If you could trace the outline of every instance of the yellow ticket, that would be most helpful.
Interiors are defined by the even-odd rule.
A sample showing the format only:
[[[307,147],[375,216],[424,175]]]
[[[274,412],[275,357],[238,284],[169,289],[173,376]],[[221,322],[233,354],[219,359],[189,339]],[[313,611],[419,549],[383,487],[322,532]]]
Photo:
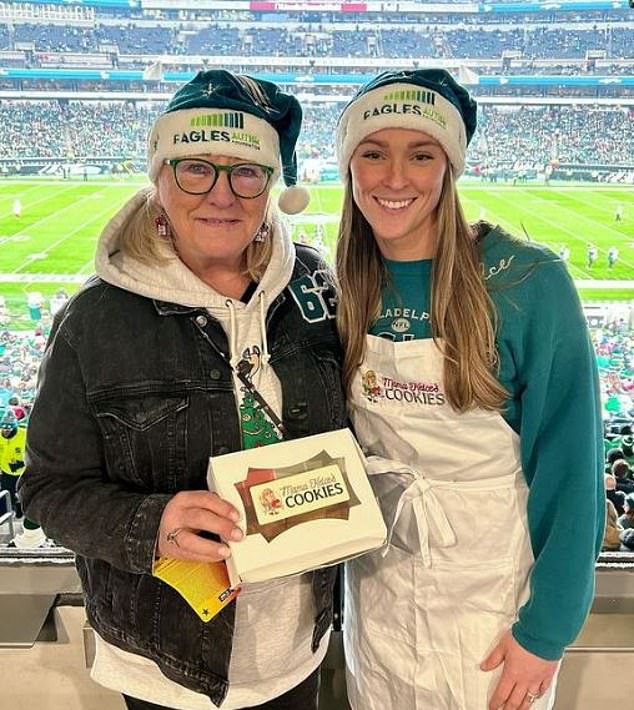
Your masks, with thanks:
[[[154,564],[153,575],[178,591],[197,614],[205,622],[210,620],[239,594],[240,588],[231,589],[225,562],[205,563],[186,561],[163,557]]]

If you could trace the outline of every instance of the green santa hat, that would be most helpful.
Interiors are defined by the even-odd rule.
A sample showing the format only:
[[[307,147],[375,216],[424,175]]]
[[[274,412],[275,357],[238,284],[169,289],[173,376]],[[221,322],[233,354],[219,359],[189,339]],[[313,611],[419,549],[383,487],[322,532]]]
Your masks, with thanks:
[[[443,147],[457,178],[464,171],[466,150],[477,125],[477,105],[465,88],[458,84],[448,72],[442,69],[420,69],[416,70],[388,71],[381,74],[361,88],[342,113],[337,124],[336,139],[337,156],[340,175],[345,180],[347,176],[350,161],[355,149],[368,136],[385,128],[403,128],[421,131],[435,139]]]
[[[306,189],[297,185],[297,162],[295,148],[301,127],[302,109],[296,98],[281,91],[276,84],[251,77],[217,69],[200,72],[177,91],[152,128],[148,142],[149,177],[155,184],[165,159],[186,157],[208,153],[226,155],[273,168],[275,178],[282,174],[286,187],[278,199],[279,209],[288,214],[300,213],[307,206],[310,198]]]

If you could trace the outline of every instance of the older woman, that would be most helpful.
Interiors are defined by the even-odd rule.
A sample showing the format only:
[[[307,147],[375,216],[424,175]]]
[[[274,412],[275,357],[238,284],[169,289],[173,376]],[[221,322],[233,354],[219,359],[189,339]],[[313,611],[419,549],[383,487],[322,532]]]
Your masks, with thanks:
[[[466,148],[476,126],[476,104],[445,70],[385,72],[363,88],[342,113],[337,132],[339,168],[346,187],[336,262],[341,283],[340,325],[346,353],[344,372],[357,437],[372,458],[374,485],[392,525],[391,546],[383,553],[371,553],[348,565],[346,646],[353,709],[504,710],[550,707],[559,659],[582,625],[593,597],[594,561],[601,544],[605,506],[600,475],[602,454],[598,384],[595,361],[579,299],[564,264],[547,248],[517,240],[491,224],[465,222],[455,182],[464,169]]]
[[[149,141],[149,173],[154,186],[135,195],[107,225],[97,248],[96,275],[57,315],[43,363],[28,436],[28,463],[20,491],[26,510],[51,537],[76,552],[89,620],[98,637],[93,679],[124,694],[128,708],[230,709],[239,708],[316,708],[320,663],[325,653],[331,620],[333,571],[325,570],[244,588],[236,600],[205,624],[177,592],[151,574],[157,556],[189,561],[221,561],[230,554],[225,540],[239,540],[243,535],[235,508],[206,489],[208,456],[340,428],[346,421],[328,270],[314,250],[292,244],[269,193],[280,172],[289,186],[279,201],[285,211],[300,211],[307,202],[296,186],[295,144],[301,124],[300,104],[273,84],[219,70],[202,72],[177,92],[152,129]]]

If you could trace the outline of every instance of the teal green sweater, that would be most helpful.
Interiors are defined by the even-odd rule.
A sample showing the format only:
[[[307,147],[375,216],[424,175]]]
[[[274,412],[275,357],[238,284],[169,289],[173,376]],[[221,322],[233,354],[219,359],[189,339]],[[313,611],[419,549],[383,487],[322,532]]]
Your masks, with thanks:
[[[520,436],[521,462],[529,489],[527,516],[535,562],[531,577],[531,594],[513,627],[513,636],[526,650],[546,659],[558,659],[580,631],[592,603],[594,592],[594,565],[601,546],[604,527],[603,448],[598,377],[596,361],[578,296],[564,263],[548,249],[531,242],[515,240],[498,228],[492,228],[480,242],[484,277],[498,315],[497,345],[500,362],[499,379],[511,394],[501,415]],[[381,316],[370,332],[394,339],[431,337],[430,311],[431,260],[415,262],[385,262],[394,287],[384,289]],[[403,314],[411,323],[406,335],[391,326]]]

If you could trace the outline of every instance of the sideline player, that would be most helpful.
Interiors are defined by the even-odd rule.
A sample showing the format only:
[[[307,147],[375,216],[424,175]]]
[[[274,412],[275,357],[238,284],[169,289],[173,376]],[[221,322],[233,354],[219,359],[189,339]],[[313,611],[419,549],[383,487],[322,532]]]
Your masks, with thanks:
[[[613,246],[609,248],[607,255],[608,267],[609,270],[612,270],[615,265],[618,258],[619,253],[617,247]]]

